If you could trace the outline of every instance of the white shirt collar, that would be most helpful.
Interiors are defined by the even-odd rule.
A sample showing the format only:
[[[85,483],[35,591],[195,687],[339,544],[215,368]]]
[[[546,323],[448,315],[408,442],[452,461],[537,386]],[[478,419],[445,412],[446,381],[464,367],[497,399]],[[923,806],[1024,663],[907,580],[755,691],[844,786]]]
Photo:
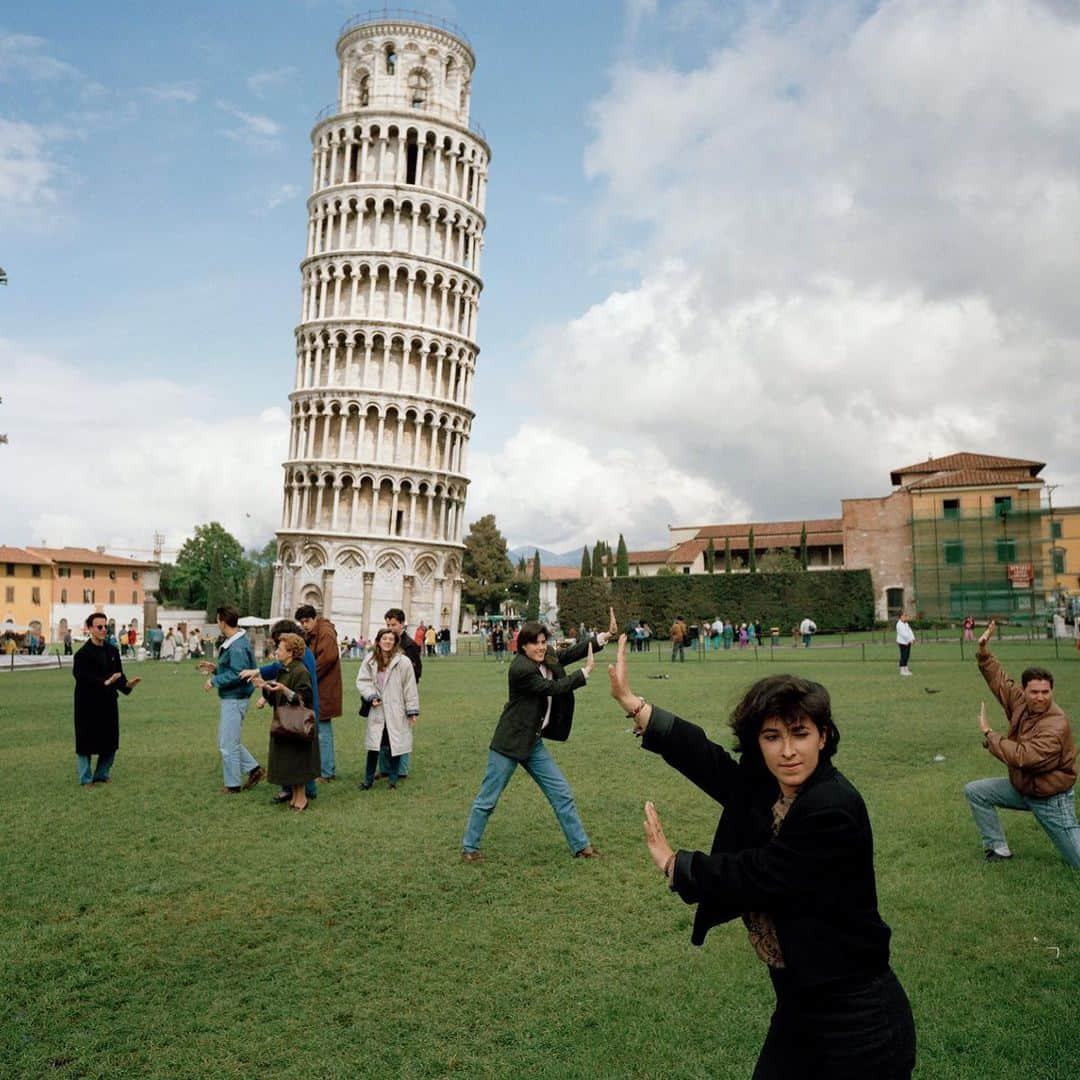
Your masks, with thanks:
[[[236,632],[224,641],[220,647],[222,651],[226,649],[239,638],[245,635],[245,630],[238,628]]]

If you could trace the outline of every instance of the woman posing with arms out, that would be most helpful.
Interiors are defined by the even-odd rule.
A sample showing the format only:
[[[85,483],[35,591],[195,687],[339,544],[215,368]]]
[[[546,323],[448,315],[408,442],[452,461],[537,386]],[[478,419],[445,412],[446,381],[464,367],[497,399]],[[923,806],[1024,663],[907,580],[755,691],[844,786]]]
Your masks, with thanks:
[[[819,684],[791,675],[770,676],[752,684],[730,717],[741,760],[736,761],[698,727],[646,702],[628,688],[624,639],[620,639],[617,663],[609,668],[612,694],[627,713],[643,743],[724,807],[710,852],[671,849],[652,803],[646,803],[645,833],[651,857],[684,902],[697,905],[691,942],[701,945],[709,928],[741,916],[758,957],[766,964],[778,999],[753,1080],[899,1080],[910,1076],[915,1060],[915,1029],[907,997],[889,966],[889,929],[878,914],[870,822],[861,796],[831,762],[839,741],[827,691]]]
[[[376,636],[373,649],[361,664],[356,684],[363,700],[370,703],[365,744],[367,750],[365,778],[359,789],[368,791],[373,784],[381,746],[388,747],[390,756],[388,777],[391,790],[397,786],[401,756],[412,752],[413,727],[419,717],[419,697],[412,663],[400,647],[398,635],[393,630],[383,629]]]
[[[310,803],[304,787],[320,773],[319,743],[317,739],[306,741],[280,738],[270,735],[268,764],[269,780],[273,783],[291,788],[292,795],[288,805],[292,810],[305,811]],[[255,686],[263,690],[264,697],[271,706],[300,705],[311,709],[313,702],[313,689],[311,677],[303,661],[306,645],[298,634],[285,633],[280,636],[274,656],[283,667],[274,680],[267,680],[257,677],[252,680]]]

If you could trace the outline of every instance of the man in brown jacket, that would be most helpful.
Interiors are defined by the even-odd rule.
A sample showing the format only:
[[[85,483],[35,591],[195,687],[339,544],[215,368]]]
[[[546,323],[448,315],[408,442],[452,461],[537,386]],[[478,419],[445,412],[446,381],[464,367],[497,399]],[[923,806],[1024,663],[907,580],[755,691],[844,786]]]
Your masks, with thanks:
[[[994,778],[972,781],[964,787],[989,862],[1012,858],[995,807],[1031,811],[1068,865],[1080,870],[1080,826],[1077,821],[1073,793],[1076,776],[1076,753],[1068,718],[1053,699],[1053,675],[1039,666],[1025,669],[1018,688],[986,646],[996,626],[992,619],[978,642],[977,658],[979,669],[1008,718],[1008,732],[1003,735],[992,730],[987,723],[985,705],[981,705],[979,719],[985,749],[1008,766],[1008,778]]]
[[[336,769],[332,720],[342,715],[342,682],[340,656],[335,626],[328,620],[318,615],[313,606],[306,604],[296,608],[295,617],[303,629],[315,659],[319,706],[318,731],[321,767],[320,783],[328,783],[336,779]]]
[[[680,662],[685,662],[685,642],[688,631],[687,625],[680,614],[671,625],[670,636],[672,646],[671,661],[675,662],[677,655]]]

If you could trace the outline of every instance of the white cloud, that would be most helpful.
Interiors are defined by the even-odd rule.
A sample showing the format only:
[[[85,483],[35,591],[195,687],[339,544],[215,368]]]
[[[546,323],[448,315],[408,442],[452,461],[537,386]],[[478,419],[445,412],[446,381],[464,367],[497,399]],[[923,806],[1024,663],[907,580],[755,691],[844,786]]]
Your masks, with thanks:
[[[512,546],[525,543],[563,550],[607,537],[613,542],[617,533],[627,522],[659,521],[659,530],[648,534],[640,530],[634,536],[638,545],[666,543],[665,523],[691,518],[710,521],[716,513],[737,520],[746,514],[746,506],[694,475],[693,469],[673,466],[665,455],[656,453],[651,441],[612,450],[603,450],[603,443],[585,442],[527,422],[499,454],[473,453],[470,461],[469,521],[489,512],[496,513],[501,530]]]
[[[268,211],[294,199],[300,194],[300,190],[297,185],[285,183],[281,185],[276,189],[265,199],[264,210]]]
[[[165,104],[194,104],[199,98],[198,89],[195,84],[187,82],[160,84],[146,87],[146,92],[150,98],[157,102]]]
[[[927,456],[965,449],[1047,460],[1047,479],[1062,481],[1070,502],[1080,502],[1080,452],[1068,428],[1080,404],[1080,308],[1076,307],[1076,238],[1080,231],[1080,25],[1036,0],[895,0],[870,13],[856,0],[816,0],[800,5],[749,5],[747,20],[719,38],[699,67],[681,71],[648,58],[618,64],[608,91],[593,107],[595,134],[586,154],[585,172],[601,185],[597,208],[606,249],[640,276],[636,287],[610,296],[546,339],[536,351],[535,378],[557,388],[549,413],[529,420],[557,445],[582,441],[574,467],[615,491],[624,490],[618,446],[648,462],[654,476],[689,477],[714,503],[703,515],[690,500],[667,520],[726,520],[738,506],[757,518],[836,515],[841,497],[887,493],[889,469]],[[637,532],[653,538],[666,522],[642,500],[628,499],[624,509],[599,500],[589,513],[611,515],[599,535]],[[562,536],[520,537],[553,546],[583,539],[568,520]]]
[[[17,545],[47,541],[51,546],[106,544],[118,551],[150,549],[155,530],[166,534],[166,548],[177,548],[196,524],[218,519],[245,545],[263,544],[280,522],[282,464],[287,448],[288,420],[280,408],[216,418],[208,415],[203,388],[116,372],[90,358],[76,366],[0,338],[0,367],[6,373],[2,423],[10,443],[0,449],[5,473],[3,542]],[[226,478],[222,473],[222,436],[229,438],[231,467]]]
[[[25,224],[27,214],[33,215],[52,203],[56,197],[54,186],[55,166],[49,154],[46,133],[34,125],[0,118],[0,220],[18,219]]]
[[[6,82],[27,80],[36,81],[47,81],[63,79],[82,79],[81,73],[72,65],[56,58],[44,51],[47,43],[43,38],[25,34],[0,34],[0,81]]]
[[[250,91],[257,97],[263,97],[267,92],[292,82],[298,74],[298,68],[288,65],[276,69],[256,72],[247,78],[246,83]]]
[[[246,112],[226,102],[220,101],[217,104],[220,109],[240,122],[240,126],[225,130],[224,134],[229,138],[244,143],[255,150],[268,150],[280,148],[280,143],[278,137],[282,130],[280,124],[265,116]]]

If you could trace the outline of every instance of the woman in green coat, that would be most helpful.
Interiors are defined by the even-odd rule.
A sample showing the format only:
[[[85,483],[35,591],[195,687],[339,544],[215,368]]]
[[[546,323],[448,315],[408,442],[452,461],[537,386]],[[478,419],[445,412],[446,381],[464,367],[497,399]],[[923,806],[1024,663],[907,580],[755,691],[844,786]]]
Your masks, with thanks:
[[[306,741],[277,738],[271,734],[268,761],[268,778],[272,783],[292,787],[292,797],[288,804],[291,810],[302,811],[309,805],[304,786],[320,773],[319,745],[317,739]],[[261,688],[267,704],[273,707],[298,704],[310,708],[313,700],[311,677],[303,662],[305,643],[299,635],[286,633],[279,640],[275,657],[285,667],[274,681],[255,679],[255,685]]]

